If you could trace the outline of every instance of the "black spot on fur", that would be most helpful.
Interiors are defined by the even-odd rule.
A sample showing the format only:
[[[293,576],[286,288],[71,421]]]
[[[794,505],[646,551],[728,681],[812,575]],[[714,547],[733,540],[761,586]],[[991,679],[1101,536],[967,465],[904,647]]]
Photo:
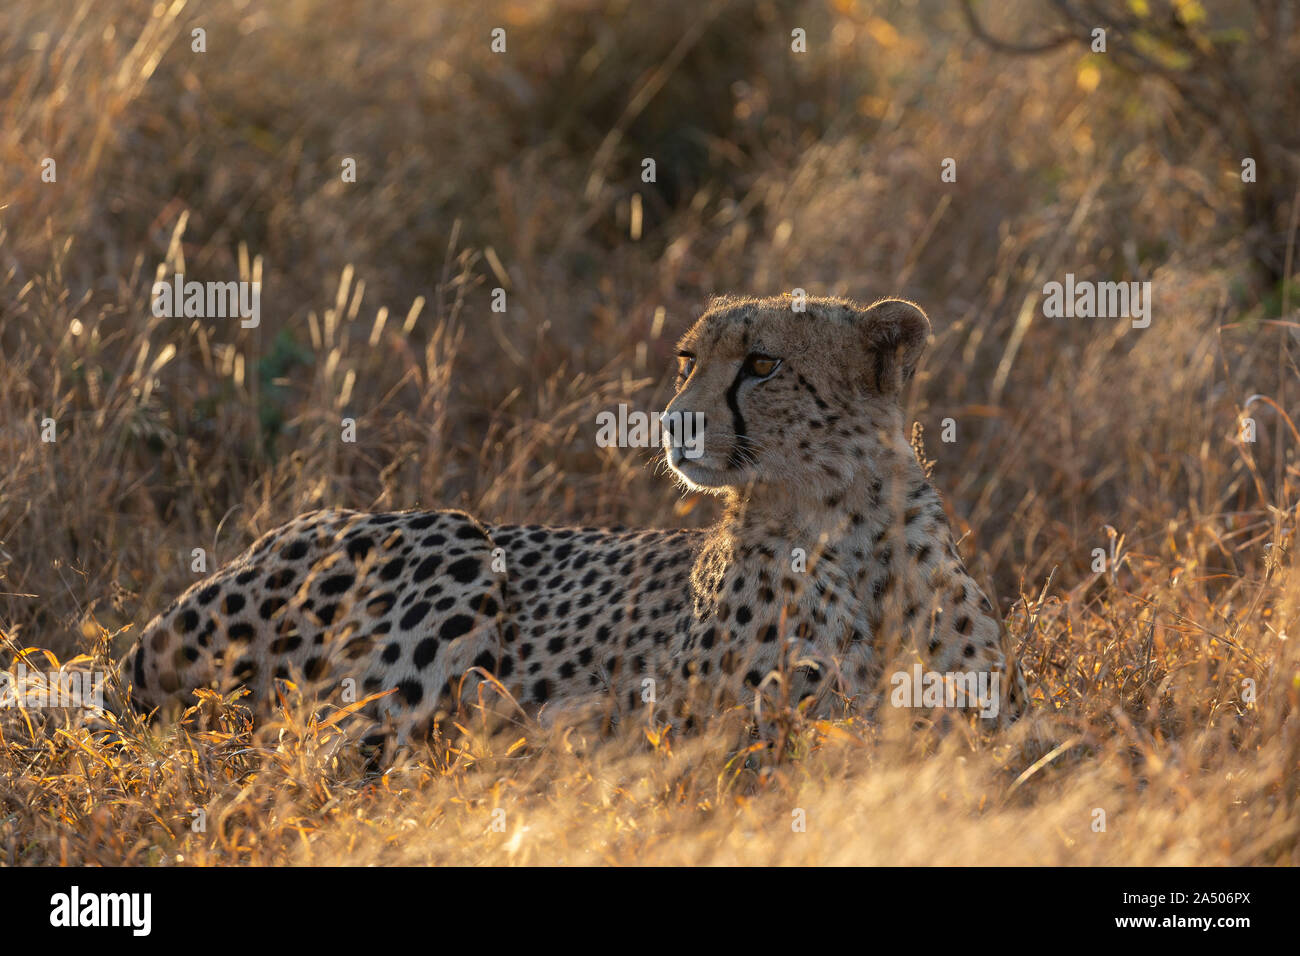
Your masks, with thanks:
[[[430,637],[421,641],[414,650],[412,659],[417,669],[423,669],[435,659],[438,649],[438,638]]]
[[[288,544],[280,550],[280,556],[287,560],[297,560],[302,558],[308,553],[309,547],[309,543],[306,539],[300,538]]]
[[[400,619],[400,626],[404,629],[412,629],[421,623],[428,614],[432,607],[429,602],[421,601],[412,606]]]
[[[400,682],[397,686],[400,694],[408,706],[413,706],[417,705],[422,701],[424,693],[423,686],[417,681],[412,679],[408,679]]]
[[[292,584],[296,576],[296,572],[291,569],[286,568],[268,575],[265,581],[265,588],[273,590],[277,590],[285,588]]]
[[[346,548],[349,559],[356,562],[364,558],[370,553],[373,548],[373,540],[367,537],[362,537],[348,541]]]
[[[447,641],[453,640],[469,632],[474,624],[474,619],[467,615],[455,615],[444,622],[440,630],[440,636],[442,640]]]
[[[437,555],[430,555],[418,564],[412,572],[412,579],[416,582],[421,582],[429,578],[436,572],[442,561],[441,557]]]
[[[134,684],[137,688],[144,688],[146,681],[145,677],[144,658],[144,649],[142,645],[136,649],[133,668]]]
[[[471,582],[478,574],[480,569],[480,563],[476,558],[466,557],[455,562],[447,568],[447,572],[458,582],[463,584]]]
[[[320,586],[320,590],[322,594],[331,596],[343,593],[352,587],[355,582],[355,576],[351,574],[338,574],[325,579]]]

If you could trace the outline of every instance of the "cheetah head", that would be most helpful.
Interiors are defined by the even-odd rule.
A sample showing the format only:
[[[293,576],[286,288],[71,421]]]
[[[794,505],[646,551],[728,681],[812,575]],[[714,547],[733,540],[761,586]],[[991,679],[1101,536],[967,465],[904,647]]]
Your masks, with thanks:
[[[902,439],[901,390],[913,373],[931,330],[923,310],[904,299],[883,299],[866,308],[844,299],[809,298],[804,311],[794,312],[790,298],[745,299],[729,297],[715,300],[679,342],[677,391],[664,414],[664,445],[668,466],[686,487],[724,495],[730,489],[771,484],[822,490],[842,487],[869,465],[873,450]]]

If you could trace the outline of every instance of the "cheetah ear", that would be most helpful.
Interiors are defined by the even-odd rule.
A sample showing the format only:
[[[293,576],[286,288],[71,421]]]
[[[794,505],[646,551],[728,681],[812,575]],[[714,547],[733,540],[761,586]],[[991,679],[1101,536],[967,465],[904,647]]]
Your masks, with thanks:
[[[883,394],[896,394],[913,375],[918,361],[926,347],[931,328],[929,320],[923,310],[912,302],[900,299],[882,299],[860,313],[867,354],[867,379],[870,387]]]

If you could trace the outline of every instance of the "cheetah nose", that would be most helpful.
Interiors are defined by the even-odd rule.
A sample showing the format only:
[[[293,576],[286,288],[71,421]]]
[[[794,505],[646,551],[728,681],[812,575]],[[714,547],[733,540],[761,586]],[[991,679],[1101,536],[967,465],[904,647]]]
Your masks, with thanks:
[[[665,443],[670,450],[671,459],[674,464],[680,464],[683,459],[699,459],[703,453],[704,425],[704,413],[675,410],[660,413],[660,421],[663,433],[666,437]]]

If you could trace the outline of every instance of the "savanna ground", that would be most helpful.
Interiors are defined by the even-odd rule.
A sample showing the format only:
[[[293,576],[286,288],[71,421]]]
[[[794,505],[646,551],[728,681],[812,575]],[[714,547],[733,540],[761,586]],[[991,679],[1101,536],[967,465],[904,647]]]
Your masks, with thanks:
[[[493,521],[706,525],[714,503],[678,493],[647,450],[596,447],[598,410],[664,407],[675,339],[713,292],[907,295],[930,311],[936,338],[908,397],[970,567],[993,588],[1022,648],[1035,708],[1009,732],[936,736],[892,711],[875,724],[792,721],[785,753],[739,754],[714,737],[598,740],[521,723],[505,735],[443,741],[372,777],[329,728],[286,709],[280,725],[255,732],[236,702],[204,701],[218,728],[88,724],[74,712],[9,710],[0,721],[0,863],[720,863],[1271,864],[1300,863],[1300,577],[1294,557],[1300,487],[1295,256],[1300,160],[1300,9],[1291,1],[977,4],[974,24],[958,0],[769,2],[210,0],[8,0],[0,19],[0,665],[87,668],[116,660],[151,616],[193,580],[192,548],[216,566],[295,513],[324,505],[374,509],[460,506]],[[197,280],[261,279],[261,325],[152,316],[150,283],[177,271]],[[1065,277],[1152,282],[1152,323],[1044,316],[1042,286]],[[1107,53],[1090,51],[1093,25],[1108,27]],[[506,28],[507,52],[490,51],[492,28]],[[340,441],[341,419],[356,419],[356,443]],[[508,291],[505,314],[490,310],[495,287]],[[792,29],[806,30],[807,53],[792,52]]]

